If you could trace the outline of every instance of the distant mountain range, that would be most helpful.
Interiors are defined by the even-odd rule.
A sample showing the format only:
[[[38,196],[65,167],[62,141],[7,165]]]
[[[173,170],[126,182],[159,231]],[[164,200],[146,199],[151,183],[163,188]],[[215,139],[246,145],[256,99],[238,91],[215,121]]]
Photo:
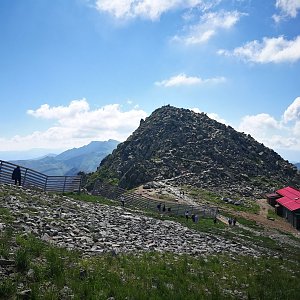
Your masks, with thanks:
[[[34,148],[29,150],[7,151],[0,151],[0,159],[6,161],[24,160],[39,159],[48,156],[55,156],[59,154],[65,150],[63,149],[55,149],[57,150],[50,149],[38,148]]]
[[[294,163],[294,165],[298,168],[296,169],[300,170],[300,163]]]
[[[74,148],[63,152],[57,155],[52,154],[42,157],[38,159],[22,160],[15,160],[10,162],[32,169],[48,175],[56,175],[60,176],[65,175],[74,175],[81,171],[88,173],[93,172],[97,169],[101,160],[113,151],[117,146],[119,142],[114,140],[110,140],[106,141],[94,141],[89,144],[79,148]]]

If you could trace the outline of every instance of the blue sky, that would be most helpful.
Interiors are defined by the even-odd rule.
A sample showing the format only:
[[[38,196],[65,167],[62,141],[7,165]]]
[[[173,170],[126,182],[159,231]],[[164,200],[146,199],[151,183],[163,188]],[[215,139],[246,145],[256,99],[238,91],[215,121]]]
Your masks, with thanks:
[[[259,141],[279,152],[286,159],[300,162],[300,0],[213,0],[209,1],[199,0],[44,0],[0,0],[0,96],[1,102],[0,151],[27,150],[33,148],[64,149],[82,146],[93,140],[115,139],[123,141],[138,127],[140,119],[150,115],[153,110],[167,104],[203,112],[239,131],[249,133]]]

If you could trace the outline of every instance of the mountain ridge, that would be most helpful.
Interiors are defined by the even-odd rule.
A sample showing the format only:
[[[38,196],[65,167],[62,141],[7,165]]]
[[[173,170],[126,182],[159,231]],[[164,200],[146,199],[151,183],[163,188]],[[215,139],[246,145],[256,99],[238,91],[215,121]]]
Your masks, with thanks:
[[[168,180],[178,185],[191,185],[203,188],[245,194],[256,194],[275,189],[279,186],[286,185],[298,185],[299,179],[296,168],[273,150],[258,142],[249,135],[238,132],[231,127],[211,119],[204,113],[196,113],[191,110],[169,106],[164,106],[154,111],[150,116],[140,122],[140,125],[125,142],[119,144],[117,148],[101,162],[98,171],[99,176],[105,174],[116,179],[121,187],[133,188],[151,181]]]
[[[92,172],[96,170],[99,163],[105,156],[112,152],[119,142],[111,139],[107,141],[94,141],[84,146],[67,150],[55,156],[47,156],[40,159],[28,160],[22,160],[10,161],[16,164],[33,169],[42,173],[49,175],[55,175],[59,176],[66,175],[74,175],[81,171],[87,173]]]

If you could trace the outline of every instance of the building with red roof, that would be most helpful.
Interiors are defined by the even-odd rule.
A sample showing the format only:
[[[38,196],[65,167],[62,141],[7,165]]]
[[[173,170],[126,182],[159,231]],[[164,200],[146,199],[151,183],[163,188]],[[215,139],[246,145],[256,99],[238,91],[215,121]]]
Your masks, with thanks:
[[[291,225],[297,229],[300,229],[300,190],[289,186],[278,190],[277,189],[276,193],[267,195],[268,200],[269,204],[274,205],[275,201],[277,204],[275,205],[277,214],[285,218]]]

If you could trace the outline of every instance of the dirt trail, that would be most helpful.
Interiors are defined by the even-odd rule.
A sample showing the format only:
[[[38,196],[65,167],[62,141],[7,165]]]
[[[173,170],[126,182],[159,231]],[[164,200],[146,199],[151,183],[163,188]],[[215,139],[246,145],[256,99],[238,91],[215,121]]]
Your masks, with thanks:
[[[268,212],[269,209],[273,209],[274,211],[274,208],[273,208],[268,204],[266,199],[261,199],[257,200],[257,202],[260,207],[259,216],[264,217],[262,218],[267,218]]]
[[[291,226],[284,218],[278,217],[273,220],[267,218],[269,209],[274,211],[274,207],[269,205],[266,199],[255,200],[260,207],[260,211],[256,214],[247,212],[243,212],[233,211],[228,209],[227,212],[236,215],[237,220],[239,216],[254,221],[259,225],[264,226],[268,231],[273,232],[275,230],[279,230],[287,233],[291,233],[300,238],[300,232]],[[179,189],[175,187],[171,187],[164,184],[160,182],[161,187],[156,189],[145,189],[141,185],[136,192],[141,195],[152,198],[160,201],[158,191],[162,192],[164,190],[165,194],[170,196],[169,200],[164,199],[163,201],[168,201],[180,203],[184,203],[193,205],[197,204],[194,200],[186,195],[182,196]],[[220,215],[219,219],[226,224],[228,224],[226,217]],[[170,199],[173,197],[173,200]]]
[[[235,214],[239,215],[242,217],[255,221],[258,225],[262,225],[269,229],[275,229],[290,233],[292,233],[299,237],[300,237],[300,232],[294,228],[284,219],[280,217],[276,218],[273,220],[271,220],[267,218],[268,212],[269,209],[274,211],[274,207],[268,204],[266,199],[260,199],[256,201],[260,205],[260,210],[258,214],[256,214],[245,212],[235,212]]]

